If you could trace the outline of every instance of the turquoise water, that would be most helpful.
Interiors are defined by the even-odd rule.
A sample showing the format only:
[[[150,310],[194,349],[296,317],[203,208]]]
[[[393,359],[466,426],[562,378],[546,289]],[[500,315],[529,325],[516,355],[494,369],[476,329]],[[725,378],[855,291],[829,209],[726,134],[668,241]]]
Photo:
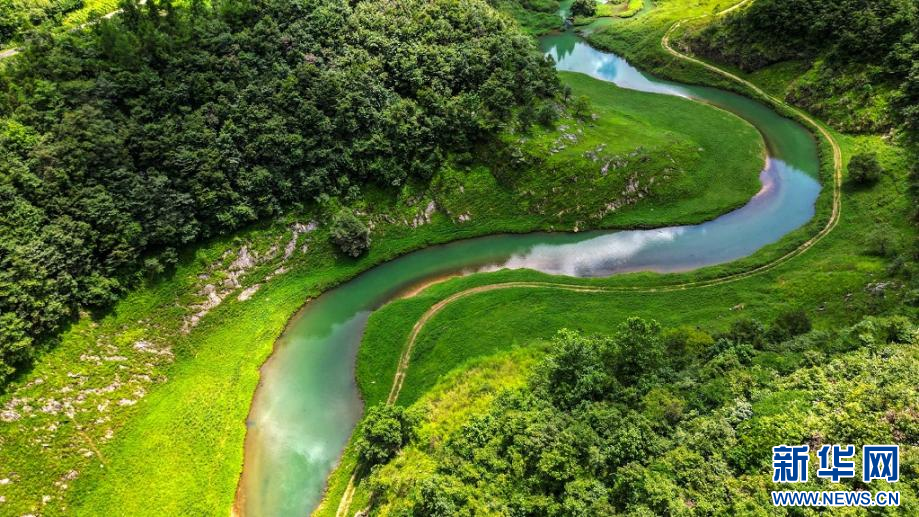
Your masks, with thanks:
[[[420,250],[381,265],[308,303],[289,325],[264,368],[247,425],[248,429],[243,477],[240,484],[239,505],[243,513],[260,516],[301,515],[313,511],[321,498],[325,482],[363,410],[354,379],[354,360],[369,313],[412,286],[446,274],[510,268],[529,268],[549,273],[576,276],[603,276],[629,271],[683,271],[736,260],[774,242],[811,219],[820,187],[816,179],[819,164],[814,140],[803,127],[755,101],[725,91],[658,80],[635,69],[619,57],[593,49],[571,33],[543,37],[542,49],[556,60],[558,69],[584,73],[626,88],[690,98],[714,104],[747,120],[763,134],[770,155],[760,176],[763,187],[745,206],[704,224],[635,231],[502,235],[466,240]]]

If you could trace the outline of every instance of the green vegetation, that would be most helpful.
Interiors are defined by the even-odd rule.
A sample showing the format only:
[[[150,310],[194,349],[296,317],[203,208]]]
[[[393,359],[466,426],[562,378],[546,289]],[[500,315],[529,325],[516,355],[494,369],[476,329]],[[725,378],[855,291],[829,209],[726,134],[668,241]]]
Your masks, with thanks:
[[[846,153],[876,152],[888,173],[872,188],[845,192],[841,224],[816,247],[773,271],[721,286],[668,292],[642,292],[579,293],[552,289],[507,289],[478,294],[450,304],[428,322],[417,340],[398,403],[408,406],[424,397],[443,377],[462,372],[469,361],[548,339],[560,328],[573,326],[586,334],[610,334],[630,315],[658,319],[665,327],[700,326],[712,334],[729,334],[734,321],[754,319],[777,322],[767,328],[766,338],[777,341],[790,334],[805,331],[810,320],[818,331],[832,332],[857,323],[863,314],[907,314],[915,321],[919,299],[911,244],[916,234],[909,218],[915,203],[902,195],[907,183],[907,160],[903,151],[885,144],[879,137],[839,137]],[[429,307],[453,294],[478,285],[525,280],[561,281],[561,279],[524,271],[507,271],[452,280],[432,287],[414,297],[389,304],[372,315],[358,357],[357,378],[367,405],[380,404],[386,399],[399,354],[412,327]],[[722,274],[727,270],[756,262],[757,256],[737,264],[681,275],[632,274],[597,280],[564,279],[565,283],[647,288]],[[870,227],[891,236],[890,249],[883,258],[876,253]],[[330,479],[329,497],[336,501],[348,479],[339,472]],[[771,359],[770,368],[789,374],[790,358],[763,354],[763,360]],[[352,507],[360,507],[368,501],[370,486],[361,482]],[[350,469],[356,464],[353,452],[347,452],[341,469]],[[807,314],[807,319],[789,310],[789,302]],[[688,348],[707,349],[705,338]],[[766,249],[758,254],[759,260],[777,250]]]
[[[626,7],[622,11],[617,14],[618,17],[623,18],[628,18],[633,16],[643,9],[644,5],[643,0],[628,0]]]
[[[563,330],[557,334],[547,355],[533,368],[518,367],[507,373],[511,378],[528,377],[525,385],[509,387],[496,384],[481,391],[478,411],[458,414],[443,400],[456,397],[485,367],[475,364],[464,377],[451,376],[413,404],[412,410],[423,416],[418,439],[385,466],[376,468],[367,483],[372,515],[471,515],[475,514],[602,515],[744,514],[771,506],[767,492],[772,489],[771,446],[780,443],[915,443],[918,403],[912,379],[919,375],[919,330],[904,318],[869,318],[849,328],[792,335],[776,341],[756,320],[737,320],[726,332],[713,335],[695,326],[664,329],[654,321],[630,317],[606,337]],[[918,482],[904,478],[895,485],[872,483],[872,489],[896,489],[902,493],[901,513],[917,512]],[[852,479],[836,485],[814,477],[798,490],[853,490],[863,486]],[[914,453],[901,449],[901,468],[909,472],[917,465]],[[507,364],[513,360],[505,353],[485,363]]]
[[[500,141],[485,142],[469,153],[458,152],[430,179],[410,179],[397,190],[367,185],[349,206],[371,229],[373,246],[356,261],[339,254],[330,241],[330,228],[324,219],[340,207],[332,202],[296,210],[178,254],[178,263],[168,276],[153,276],[103,314],[85,315],[60,336],[60,345],[45,352],[29,374],[14,382],[0,401],[0,413],[13,410],[17,419],[1,422],[0,478],[12,476],[0,492],[7,500],[4,512],[58,514],[66,507],[85,514],[140,513],[154,506],[164,514],[223,514],[231,504],[241,466],[246,417],[259,370],[288,319],[307,300],[378,263],[430,244],[490,233],[598,227],[662,226],[703,221],[744,203],[757,190],[763,152],[761,139],[754,129],[731,114],[685,100],[624,90],[584,76],[562,74],[572,97],[590,96],[589,115],[581,121],[562,105],[553,105],[558,127],[550,130],[534,124],[525,134],[518,123],[502,132]],[[630,180],[643,184],[658,177],[640,200],[625,192]],[[208,285],[216,287],[221,304],[209,308]],[[236,272],[235,268],[248,256],[254,264]],[[77,409],[74,419],[67,416],[67,404]],[[240,299],[241,294],[257,287],[250,299]],[[622,203],[618,210],[607,210],[610,202]],[[33,448],[36,438],[49,447]],[[65,477],[66,490],[54,484]]]
[[[0,49],[24,43],[33,32],[58,28],[71,29],[89,21],[94,16],[106,15],[118,8],[118,0],[0,0]]]
[[[330,224],[330,236],[333,243],[339,248],[341,252],[353,257],[358,257],[369,249],[371,243],[370,230],[367,226],[356,217],[353,212],[347,209],[342,209],[332,217]]]
[[[210,7],[196,2],[187,10],[151,0],[143,6],[127,1],[123,13],[87,30],[37,38],[8,66],[0,67],[0,155],[0,229],[0,313],[0,385],[80,310],[103,310],[145,275],[174,266],[179,249],[204,238],[222,235],[295,206],[339,196],[354,200],[367,185],[395,189],[411,179],[428,180],[442,167],[451,152],[466,152],[516,122],[520,106],[534,111],[554,96],[559,85],[550,65],[512,22],[480,2],[360,3],[354,8],[339,0],[312,0],[307,3],[230,1]]]
[[[596,11],[595,15],[598,17],[609,17],[614,16],[617,12],[621,10],[623,6],[621,2],[615,2],[611,0],[611,1],[603,3],[596,3]]]
[[[662,293],[578,293],[548,288],[495,290],[467,297],[448,305],[428,322],[415,344],[398,403],[408,405],[430,402],[425,398],[442,379],[462,373],[471,360],[548,339],[557,329],[576,325],[583,333],[615,333],[614,325],[634,315],[662,319],[667,326],[691,325],[729,336],[732,322],[756,319],[775,322],[760,342],[781,343],[787,335],[805,331],[813,318],[818,333],[840,336],[844,327],[857,324],[864,314],[907,314],[915,321],[919,296],[916,271],[915,199],[906,194],[915,184],[909,154],[877,137],[835,137],[842,142],[844,155],[875,154],[886,172],[874,188],[845,192],[841,220],[836,229],[809,252],[768,273],[712,288]],[[414,298],[390,304],[373,315],[358,357],[358,381],[367,404],[383,403],[396,366],[396,360],[413,324],[434,303],[474,286],[524,280],[554,281],[540,274],[513,271],[453,280],[430,288]],[[438,478],[437,469],[486,467],[473,459],[471,464],[438,455],[450,439],[439,432],[437,441],[420,440],[372,477],[359,481],[352,508],[364,507],[372,501],[380,514],[397,513],[431,501],[450,505],[469,495],[460,481]],[[723,78],[673,59],[660,48],[660,38],[675,19],[712,12],[714,5],[667,2],[642,17],[617,25],[616,29],[591,33],[591,41],[615,50],[670,77],[740,89]],[[593,284],[614,287],[644,287],[709,277],[764,259],[777,251],[774,247],[733,265],[686,275],[630,275],[595,281],[565,279],[564,283]],[[790,354],[756,351],[756,375],[773,371],[785,376],[808,365],[826,365],[836,352],[820,352],[810,343]],[[654,499],[648,483],[620,487],[631,499],[619,499],[619,503],[653,503],[659,513],[683,501],[671,499],[669,488]],[[656,461],[641,470],[642,477],[684,485],[685,479],[676,476],[691,469]],[[917,401],[904,395],[910,388],[900,383],[884,401],[861,399],[855,403],[910,415],[897,401],[908,399],[913,408]],[[654,421],[668,421],[684,406],[667,393],[656,393],[647,407],[661,408]],[[337,501],[347,480],[340,472],[358,464],[351,450],[345,454],[342,469],[330,479],[329,498]],[[477,418],[495,414],[483,409],[456,412],[457,418],[444,417],[454,430]],[[769,493],[760,476],[741,477],[748,487],[741,501],[749,501],[753,488],[759,498]],[[897,377],[915,368],[914,345],[900,356]],[[769,426],[772,414],[780,414],[771,401],[761,403],[754,412]],[[851,386],[873,387],[878,380],[869,373],[851,374]],[[796,413],[792,418],[811,424],[803,431],[821,433],[820,423]],[[703,332],[689,349],[707,349],[712,345]],[[741,488],[740,481],[719,477],[711,485]],[[603,490],[585,490],[575,482],[579,500]],[[889,427],[879,430],[889,442],[897,430]],[[678,453],[680,449],[662,447],[659,458]],[[846,422],[876,421],[860,413]],[[746,333],[754,325],[735,325],[736,334]],[[778,400],[787,397],[782,386],[774,388]],[[693,385],[695,396],[707,396],[707,391]],[[788,300],[800,309],[787,313]],[[823,392],[819,388],[807,396],[820,398]],[[874,418],[882,418],[885,410],[878,409]],[[546,474],[541,483],[556,479]],[[479,492],[487,492],[489,487],[478,485]],[[758,504],[733,511],[753,510]]]
[[[11,260],[51,216],[68,215],[46,235],[52,253],[26,255],[15,271],[67,262],[70,287],[107,257],[66,254],[105,241],[124,263],[84,282],[88,295],[106,298],[136,284],[107,311],[81,314],[0,399],[1,513],[22,514],[225,514],[230,507],[242,462],[244,423],[261,365],[291,314],[312,297],[380,262],[433,243],[501,231],[648,226],[698,222],[741,204],[756,190],[763,149],[754,130],[729,114],[680,99],[624,91],[586,77],[562,74],[572,100],[586,95],[593,103],[535,102],[556,92],[528,41],[495,37],[515,29],[478,3],[443,2],[403,10],[377,2],[258,6],[232,2],[191,15],[164,5],[162,18],[143,8],[83,33],[36,41],[27,64],[10,64],[3,103],[18,107],[4,122],[0,143],[8,162],[0,166],[0,202],[5,203],[0,261]],[[653,292],[581,293],[551,289],[509,289],[475,295],[448,306],[428,323],[420,335],[399,401],[412,409],[382,408],[408,331],[431,305],[469,287],[513,280],[556,280],[533,272],[506,271],[451,280],[387,306],[372,317],[357,364],[358,385],[372,410],[330,482],[329,499],[320,514],[332,514],[355,465],[386,462],[361,479],[352,509],[365,507],[375,493],[374,511],[437,513],[470,504],[522,505],[538,512],[605,513],[609,510],[751,512],[768,491],[761,465],[776,436],[790,440],[916,441],[916,331],[896,313],[915,319],[919,297],[912,189],[907,154],[879,136],[839,137],[850,166],[856,155],[875,155],[884,172],[872,188],[846,189],[840,226],[806,253],[762,275],[704,289]],[[674,18],[710,12],[716,3],[670,1],[596,38],[629,47],[640,63],[672,75],[725,83],[663,54],[658,40]],[[794,247],[826,222],[829,195],[822,195],[814,222],[747,260],[679,275],[638,274],[564,282],[625,288],[662,286],[747,269]],[[356,260],[337,252],[328,218],[344,204],[371,229],[374,245]],[[26,362],[35,352],[30,321],[3,308],[0,331],[7,363]],[[457,62],[498,62],[463,91],[469,95],[451,103]],[[552,4],[508,2],[495,5],[533,6],[527,30],[549,27]],[[147,229],[157,221],[164,239],[143,245],[119,239]],[[464,37],[483,26],[491,29],[468,61]],[[166,238],[185,220],[195,247]],[[34,284],[0,278],[0,298]],[[115,230],[73,223],[86,215],[120,224]],[[437,59],[425,60],[425,46],[398,45],[431,36]],[[552,387],[557,383],[573,387],[587,399],[583,404]],[[649,188],[639,200],[624,191],[633,180]],[[546,345],[559,328],[571,328],[556,346]],[[916,484],[897,486],[915,505]],[[167,121],[153,116],[183,100]],[[915,471],[915,450],[911,445],[903,464]],[[172,177],[202,182],[163,187]],[[69,317],[74,306],[59,302],[54,308]],[[473,476],[497,479],[497,483],[474,485]],[[151,211],[137,224],[134,208]],[[470,133],[443,132],[458,123]],[[393,47],[409,54],[377,56]],[[188,202],[177,206],[162,191]]]
[[[368,410],[363,420],[363,424],[356,442],[360,460],[365,465],[370,467],[387,462],[392,459],[413,436],[413,429],[416,424],[400,406],[378,405]]]
[[[785,94],[790,101],[825,119],[835,127],[849,131],[876,132],[889,129],[895,120],[908,121],[919,109],[919,99],[915,91],[919,68],[919,46],[915,42],[919,29],[919,10],[915,2],[896,0],[758,0],[687,38],[687,42],[693,50],[707,57],[732,64],[749,73],[776,63],[791,60],[807,63],[805,71],[789,81]]]
[[[500,11],[511,15],[518,23],[523,30],[533,35],[537,35],[558,29],[562,26],[562,21],[559,15],[560,5],[559,0],[488,0],[488,3]]]
[[[851,181],[857,185],[869,185],[877,182],[880,178],[883,171],[875,155],[867,153],[863,153],[855,155],[851,158],[848,165],[849,177]]]
[[[597,12],[597,4],[595,0],[574,0],[571,4],[569,12],[572,16],[581,17],[589,17],[594,16]]]

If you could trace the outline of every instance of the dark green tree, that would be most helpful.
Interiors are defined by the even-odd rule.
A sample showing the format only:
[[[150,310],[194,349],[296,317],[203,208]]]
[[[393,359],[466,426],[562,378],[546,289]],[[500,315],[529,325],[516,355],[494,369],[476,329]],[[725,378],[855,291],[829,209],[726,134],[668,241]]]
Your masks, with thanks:
[[[871,153],[860,153],[853,156],[850,160],[848,165],[849,179],[856,185],[864,186],[873,184],[879,180],[883,172],[875,154]]]
[[[352,257],[358,257],[369,249],[371,243],[370,232],[369,228],[349,209],[343,208],[336,213],[332,218],[330,226],[330,237],[334,244],[344,253]]]
[[[589,17],[596,15],[596,4],[595,0],[574,0],[570,8],[571,15]]]
[[[570,408],[585,401],[596,401],[603,397],[609,388],[611,379],[603,361],[604,350],[609,346],[606,340],[586,336],[574,331],[564,329],[559,331],[554,340],[554,348],[542,364],[537,374],[540,384],[554,404],[562,408]]]
[[[656,321],[632,317],[618,327],[617,331],[613,337],[610,349],[611,354],[607,360],[607,368],[614,372],[620,382],[627,385],[633,384],[644,375],[655,373],[665,364],[665,351],[666,347],[661,331],[661,325]]]
[[[370,408],[363,421],[357,443],[357,449],[361,460],[364,465],[369,467],[386,462],[395,456],[401,449],[413,437],[413,424],[403,407],[381,404]]]

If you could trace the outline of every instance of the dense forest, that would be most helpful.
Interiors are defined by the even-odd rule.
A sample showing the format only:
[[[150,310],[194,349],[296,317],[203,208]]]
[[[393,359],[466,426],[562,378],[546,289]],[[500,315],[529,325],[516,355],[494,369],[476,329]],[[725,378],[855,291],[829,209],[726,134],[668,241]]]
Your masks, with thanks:
[[[707,26],[687,40],[694,51],[719,61],[733,64],[748,72],[786,61],[800,62],[805,70],[788,91],[789,100],[828,120],[839,128],[850,131],[878,132],[886,130],[898,122],[905,124],[914,132],[919,131],[919,4],[912,0],[758,0],[743,9]]]
[[[139,277],[157,274],[174,262],[181,247],[282,212],[287,207],[338,197],[355,197],[366,183],[389,187],[430,177],[452,151],[471,148],[509,125],[553,118],[549,100],[560,88],[551,65],[511,20],[482,2],[424,1],[350,3],[342,0],[193,2],[187,9],[151,0],[143,6],[128,0],[121,15],[93,23],[83,31],[34,35],[20,56],[0,66],[0,282],[0,383],[32,355],[35,345],[54,332],[80,308],[105,307]]]
[[[537,363],[524,387],[501,390],[484,408],[432,430],[424,403],[408,408],[375,408],[369,413],[358,443],[363,462],[371,467],[372,505],[396,515],[756,515],[770,506],[768,491],[779,486],[771,484],[772,445],[810,443],[812,450],[823,444],[916,443],[919,439],[919,404],[915,390],[919,330],[904,318],[870,318],[838,332],[812,331],[806,313],[790,310],[768,326],[751,319],[738,320],[723,334],[711,335],[693,326],[664,329],[654,321],[631,317],[611,336],[588,335],[568,330],[560,331],[545,358]],[[902,492],[902,514],[915,514],[919,457],[903,452],[900,459],[901,481],[890,488]],[[852,490],[866,487],[860,480],[848,479],[836,485],[812,475],[808,483],[792,487],[797,490]],[[871,490],[884,489],[883,482],[872,482]]]

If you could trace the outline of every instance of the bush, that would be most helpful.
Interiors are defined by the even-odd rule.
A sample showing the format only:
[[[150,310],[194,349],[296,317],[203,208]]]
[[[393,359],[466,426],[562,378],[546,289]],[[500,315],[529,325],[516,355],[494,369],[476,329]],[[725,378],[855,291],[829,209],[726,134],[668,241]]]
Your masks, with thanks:
[[[344,253],[352,257],[358,257],[369,249],[371,243],[370,232],[369,228],[355,216],[353,212],[343,208],[333,216],[330,231],[330,237],[334,244]]]
[[[869,153],[861,153],[853,156],[848,165],[849,177],[852,182],[857,185],[869,185],[874,183],[879,180],[882,173],[882,169],[875,154]]]
[[[357,443],[357,449],[362,463],[367,467],[385,463],[394,457],[411,438],[413,431],[413,424],[402,407],[383,404],[374,407],[369,410],[364,420]]]
[[[769,331],[768,336],[769,341],[774,342],[781,342],[806,333],[810,332],[812,328],[812,324],[810,319],[804,310],[799,309],[787,311],[777,317]]]
[[[591,105],[590,100],[586,95],[581,95],[575,99],[572,105],[572,112],[575,117],[581,120],[586,120],[590,116],[591,110]]]
[[[570,8],[570,14],[573,16],[584,16],[588,17],[596,15],[596,4],[594,0],[574,0]]]

